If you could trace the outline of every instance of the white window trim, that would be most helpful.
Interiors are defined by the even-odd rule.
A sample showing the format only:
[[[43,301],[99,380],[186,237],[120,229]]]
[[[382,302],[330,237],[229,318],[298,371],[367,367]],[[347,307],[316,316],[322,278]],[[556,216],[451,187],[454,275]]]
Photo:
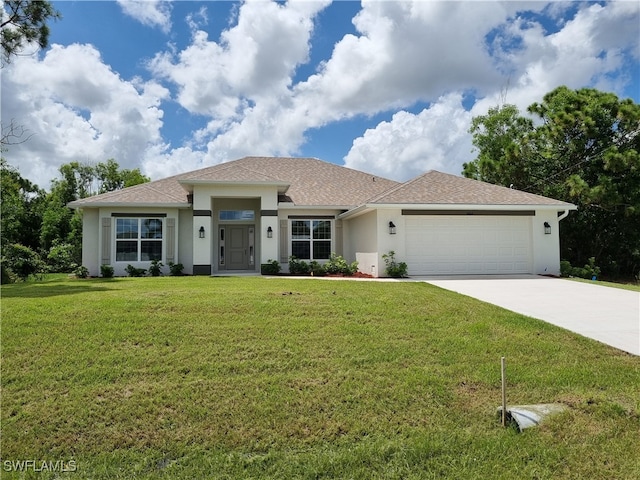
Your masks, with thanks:
[[[335,251],[335,218],[314,218],[296,218],[288,220],[288,243],[289,257],[293,256],[293,241],[305,241],[303,240],[293,238],[293,221],[307,221],[311,222],[316,221],[326,221],[330,222],[330,230],[331,234],[330,243],[330,254]],[[328,262],[330,258],[323,259],[305,258],[300,258],[300,260],[307,261],[315,261],[321,264]],[[314,238],[304,239],[310,243],[310,257],[313,257],[313,244]],[[318,239],[318,241],[325,241],[327,240]],[[312,227],[310,231],[314,231]]]
[[[112,254],[113,264],[130,264],[134,263],[139,264],[150,264],[153,260],[141,260],[142,250],[142,242],[145,241],[161,242],[161,258],[158,260],[164,262],[166,251],[166,240],[167,232],[166,217],[142,216],[127,216],[125,217],[115,217],[112,235],[113,241]],[[158,239],[145,239],[141,238],[142,226],[142,220],[152,220],[150,219],[160,220],[162,223],[162,238]],[[117,237],[118,231],[118,220],[122,219],[137,220],[138,224],[138,237],[135,239],[125,239]],[[137,260],[117,260],[117,252],[118,242],[125,242],[127,241],[137,243]]]

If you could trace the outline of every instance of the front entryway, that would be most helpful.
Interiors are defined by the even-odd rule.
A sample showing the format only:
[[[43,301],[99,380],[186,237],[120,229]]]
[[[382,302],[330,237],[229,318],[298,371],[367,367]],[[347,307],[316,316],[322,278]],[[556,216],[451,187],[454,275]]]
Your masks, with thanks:
[[[253,225],[221,225],[219,228],[220,249],[219,254],[220,269],[227,270],[247,270],[255,268],[255,229]]]

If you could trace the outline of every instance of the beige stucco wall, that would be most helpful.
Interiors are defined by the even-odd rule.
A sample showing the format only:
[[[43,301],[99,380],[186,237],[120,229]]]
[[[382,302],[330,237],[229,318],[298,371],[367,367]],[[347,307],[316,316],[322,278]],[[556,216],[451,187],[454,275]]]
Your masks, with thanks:
[[[278,194],[276,186],[252,185],[193,185],[193,210],[198,211],[211,211],[211,216],[197,216],[193,217],[192,238],[193,265],[211,265],[212,274],[218,271],[218,227],[220,223],[218,219],[220,210],[255,210],[255,222],[244,222],[255,225],[255,245],[256,253],[254,269],[259,272],[261,262],[265,263],[268,259],[277,258],[278,236],[277,217],[268,215],[262,216],[261,211],[275,211],[278,207]],[[201,239],[198,232],[202,225],[205,229],[205,238]],[[273,238],[267,238],[267,227],[272,226]]]
[[[191,275],[193,271],[193,213],[191,209],[181,209],[179,212],[177,225],[176,227],[178,235],[177,256],[178,257],[176,263],[182,263],[184,267],[183,273]]]
[[[173,218],[175,222],[175,228],[174,239],[177,257],[175,263],[181,263],[180,256],[180,220],[179,209],[175,208],[141,207],[134,208],[130,207],[112,207],[110,208],[100,208],[99,211],[95,231],[98,232],[97,237],[93,237],[95,244],[91,244],[91,239],[85,240],[83,235],[83,260],[85,249],[94,259],[96,268],[95,275],[100,275],[101,254],[103,246],[103,230],[102,219],[107,218],[111,219],[109,242],[110,242],[110,263],[114,268],[114,276],[127,276],[125,269],[129,263],[137,268],[149,269],[150,262],[116,262],[116,245],[115,232],[116,224],[115,219],[111,214],[133,214],[143,216],[146,214],[162,214],[166,215],[165,219]],[[162,263],[166,265],[163,268],[163,273],[168,275],[169,269],[166,264],[167,230],[167,222],[163,221]],[[94,275],[93,270],[88,266],[91,275]]]
[[[344,220],[345,229],[345,258],[354,256],[359,263],[359,271],[377,276],[384,276],[385,265],[382,255],[394,250],[396,261],[406,261],[406,252],[407,234],[406,221],[407,217],[402,215],[400,208],[383,208]],[[530,216],[531,254],[531,273],[545,275],[559,275],[560,271],[559,244],[559,223],[557,210],[549,209],[537,210],[535,216]],[[389,232],[390,220],[396,225],[396,234],[392,236]],[[544,222],[548,222],[551,226],[551,234],[544,234]]]
[[[87,208],[82,211],[83,219],[82,255],[82,263],[89,271],[89,276],[97,276],[100,274],[99,253],[99,237],[100,233],[99,220],[99,209],[93,208]]]
[[[272,256],[267,258],[276,259],[281,263],[283,273],[288,271],[288,259],[291,254],[291,245],[290,216],[303,217],[325,216],[334,218],[332,222],[332,252],[338,255],[344,256],[344,222],[336,218],[343,211],[332,209],[320,209],[288,208],[284,207],[278,211],[277,224],[277,229],[274,225],[274,238],[275,240],[277,230],[278,241],[273,243],[276,249]],[[355,257],[351,259],[344,257],[349,262],[355,260]],[[286,225],[285,229],[282,225]]]

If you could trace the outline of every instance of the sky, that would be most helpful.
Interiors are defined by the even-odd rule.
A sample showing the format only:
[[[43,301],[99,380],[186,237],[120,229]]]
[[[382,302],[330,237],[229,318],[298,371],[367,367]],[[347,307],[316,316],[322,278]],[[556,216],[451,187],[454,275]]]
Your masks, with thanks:
[[[31,45],[1,69],[1,122],[24,127],[23,142],[9,146],[2,155],[29,180],[48,190],[61,165],[74,161],[91,165],[113,158],[124,168],[138,168],[153,180],[248,156],[288,156],[313,157],[402,182],[431,169],[460,175],[463,163],[475,159],[469,127],[472,119],[503,103],[514,104],[522,111],[558,86],[597,88],[640,103],[640,1],[603,2],[479,1],[239,1],[52,1],[62,18],[50,24],[50,46],[42,51]]]

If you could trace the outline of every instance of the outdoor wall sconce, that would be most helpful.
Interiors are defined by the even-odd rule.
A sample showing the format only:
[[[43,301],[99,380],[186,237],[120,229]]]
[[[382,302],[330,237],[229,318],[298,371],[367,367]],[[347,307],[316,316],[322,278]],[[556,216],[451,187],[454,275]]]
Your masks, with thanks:
[[[547,234],[551,234],[551,227],[549,223],[548,222],[544,222],[544,233]]]
[[[391,221],[389,223],[389,234],[393,235],[396,234],[396,228],[395,224]]]
[[[199,238],[205,238],[205,231],[204,226],[201,226],[199,230]]]
[[[267,229],[267,238],[272,238],[273,236],[273,230],[271,226],[270,225]]]

